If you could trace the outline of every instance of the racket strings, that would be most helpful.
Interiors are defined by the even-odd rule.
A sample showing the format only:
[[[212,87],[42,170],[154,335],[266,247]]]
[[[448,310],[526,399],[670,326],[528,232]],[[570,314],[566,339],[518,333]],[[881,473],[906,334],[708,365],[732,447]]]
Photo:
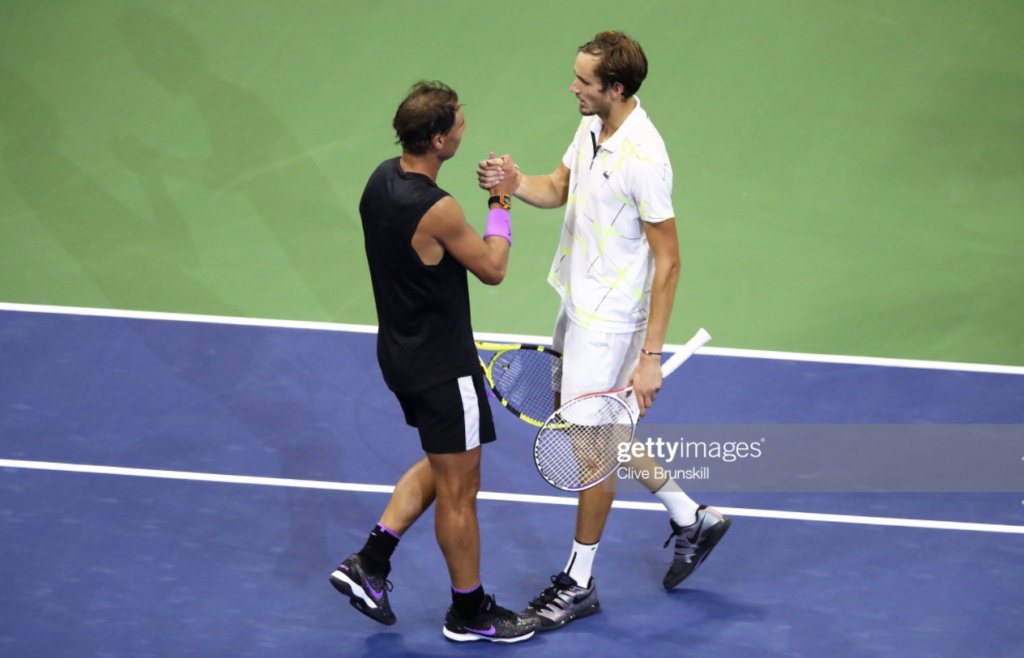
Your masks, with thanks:
[[[584,489],[603,479],[614,470],[618,463],[619,446],[631,442],[633,433],[633,422],[625,404],[615,396],[598,395],[579,399],[568,403],[542,427],[535,444],[535,457],[539,469],[546,479],[557,487],[568,490]]]
[[[541,423],[555,412],[555,392],[561,389],[562,359],[548,351],[517,349],[497,355],[494,359],[491,373],[495,389],[514,411]]]

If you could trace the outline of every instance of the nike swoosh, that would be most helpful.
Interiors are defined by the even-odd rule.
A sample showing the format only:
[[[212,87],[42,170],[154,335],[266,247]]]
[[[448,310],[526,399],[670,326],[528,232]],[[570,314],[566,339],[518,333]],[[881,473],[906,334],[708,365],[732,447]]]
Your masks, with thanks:
[[[696,544],[700,536],[706,516],[702,516],[700,522],[691,537],[686,540],[692,544]]]
[[[465,629],[473,633],[488,636],[493,636],[496,632],[495,626],[491,625],[491,627],[486,631],[481,630],[477,630],[469,628]]]
[[[364,582],[371,593],[378,600],[382,598],[383,594],[383,590],[379,593],[370,585],[368,581],[364,581]]]

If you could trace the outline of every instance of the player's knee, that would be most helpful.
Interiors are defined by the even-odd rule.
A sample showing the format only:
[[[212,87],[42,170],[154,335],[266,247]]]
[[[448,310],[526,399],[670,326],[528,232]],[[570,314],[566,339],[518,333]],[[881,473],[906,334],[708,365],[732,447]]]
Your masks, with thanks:
[[[438,498],[460,503],[464,503],[475,500],[480,487],[479,470],[445,478],[436,482]]]

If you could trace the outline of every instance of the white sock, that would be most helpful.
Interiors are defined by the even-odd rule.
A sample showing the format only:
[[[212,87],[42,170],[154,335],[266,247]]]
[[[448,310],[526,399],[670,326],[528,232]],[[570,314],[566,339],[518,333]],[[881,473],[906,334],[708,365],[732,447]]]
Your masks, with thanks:
[[[685,493],[681,491],[664,491],[668,487],[664,487],[654,494],[665,506],[668,510],[673,521],[680,526],[687,526],[696,522],[696,515],[699,505],[694,501]]]
[[[574,540],[572,553],[564,571],[581,587],[587,587],[591,578],[592,567],[594,559],[599,543],[589,544],[582,544]]]

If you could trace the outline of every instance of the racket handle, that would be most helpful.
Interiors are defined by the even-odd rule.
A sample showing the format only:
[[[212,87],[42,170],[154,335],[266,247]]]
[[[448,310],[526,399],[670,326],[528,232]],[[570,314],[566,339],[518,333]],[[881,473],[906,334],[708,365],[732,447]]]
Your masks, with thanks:
[[[689,340],[681,349],[673,354],[662,366],[662,373],[663,377],[667,377],[681,365],[701,347],[711,340],[711,337],[705,329],[701,328],[694,337]]]

